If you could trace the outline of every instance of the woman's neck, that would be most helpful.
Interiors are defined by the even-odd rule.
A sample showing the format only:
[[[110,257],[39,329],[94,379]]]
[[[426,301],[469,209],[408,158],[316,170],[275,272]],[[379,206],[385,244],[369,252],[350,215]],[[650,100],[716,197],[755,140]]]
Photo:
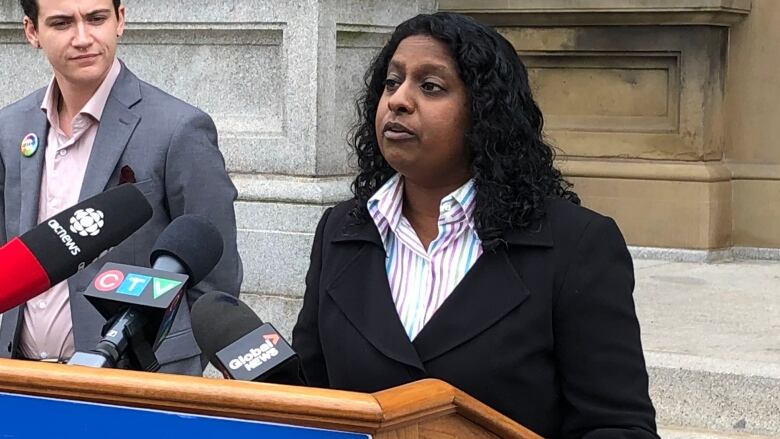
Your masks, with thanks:
[[[466,183],[467,179],[461,182],[432,186],[420,185],[405,178],[404,185],[403,214],[412,226],[425,249],[429,247],[430,243],[438,236],[438,222],[440,214],[440,205],[442,199]]]

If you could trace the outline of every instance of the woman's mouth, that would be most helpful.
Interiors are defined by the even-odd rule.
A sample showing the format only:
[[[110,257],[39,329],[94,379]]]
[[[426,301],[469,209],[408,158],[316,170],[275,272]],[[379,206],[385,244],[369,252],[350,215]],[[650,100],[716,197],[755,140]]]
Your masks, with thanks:
[[[408,140],[417,136],[408,128],[404,125],[400,123],[396,122],[387,122],[384,127],[382,133],[385,138],[391,140]]]

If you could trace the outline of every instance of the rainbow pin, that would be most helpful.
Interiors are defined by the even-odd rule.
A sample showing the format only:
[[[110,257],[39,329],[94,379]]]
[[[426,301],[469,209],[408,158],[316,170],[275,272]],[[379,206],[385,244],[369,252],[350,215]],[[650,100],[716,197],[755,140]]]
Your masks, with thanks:
[[[34,133],[29,133],[22,140],[20,148],[22,155],[26,157],[30,157],[34,155],[38,149],[39,143],[38,136]]]

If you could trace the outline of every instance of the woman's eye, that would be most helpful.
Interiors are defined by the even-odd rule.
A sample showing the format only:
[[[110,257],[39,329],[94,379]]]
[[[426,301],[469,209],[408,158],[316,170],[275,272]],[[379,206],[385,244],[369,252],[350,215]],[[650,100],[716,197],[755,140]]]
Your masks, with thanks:
[[[437,92],[443,90],[443,87],[435,83],[431,82],[424,82],[421,86],[422,89],[426,92]]]
[[[385,89],[388,90],[393,90],[397,88],[400,84],[399,82],[394,79],[390,78],[387,78],[384,82]]]

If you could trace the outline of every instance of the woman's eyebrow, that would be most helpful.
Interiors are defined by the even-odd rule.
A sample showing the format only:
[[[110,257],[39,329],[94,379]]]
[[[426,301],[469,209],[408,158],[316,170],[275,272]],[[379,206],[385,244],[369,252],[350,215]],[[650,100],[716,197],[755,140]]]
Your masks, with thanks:
[[[426,63],[420,65],[417,69],[420,73],[427,74],[439,74],[441,75],[449,73],[452,69],[443,64],[433,63]]]
[[[431,74],[435,74],[444,75],[450,73],[452,70],[452,68],[444,64],[438,63],[425,63],[415,67],[415,73],[422,75]],[[392,69],[406,71],[406,65],[404,62],[400,61],[394,59],[389,62],[388,70]]]
[[[402,62],[395,59],[391,59],[388,66],[388,70],[391,69],[403,70],[405,66],[406,65]]]

